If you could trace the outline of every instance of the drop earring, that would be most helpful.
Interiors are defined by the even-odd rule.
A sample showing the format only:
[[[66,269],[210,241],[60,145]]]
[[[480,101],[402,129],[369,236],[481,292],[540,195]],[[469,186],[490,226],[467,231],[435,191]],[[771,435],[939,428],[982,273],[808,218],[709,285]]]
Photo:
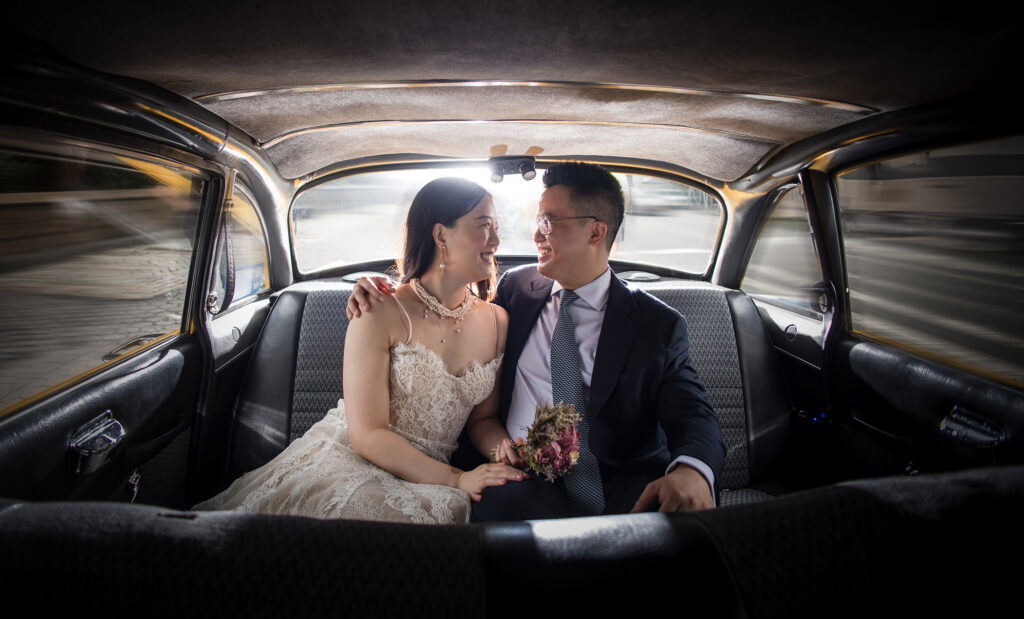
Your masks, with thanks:
[[[446,251],[446,246],[442,244],[441,253],[441,259],[439,267],[443,275],[446,267],[446,258],[447,260]]]

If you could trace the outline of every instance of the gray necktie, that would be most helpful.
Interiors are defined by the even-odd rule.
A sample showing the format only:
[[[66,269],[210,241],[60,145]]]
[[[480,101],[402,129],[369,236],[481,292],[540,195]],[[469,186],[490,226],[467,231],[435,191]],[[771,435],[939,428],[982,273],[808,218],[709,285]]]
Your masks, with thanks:
[[[602,512],[605,504],[598,463],[589,446],[589,422],[583,395],[582,379],[580,369],[580,353],[575,337],[575,327],[567,308],[580,297],[573,291],[565,289],[562,294],[559,312],[551,343],[550,360],[553,403],[573,404],[581,417],[578,427],[580,434],[580,456],[576,464],[564,478],[566,489],[572,503],[588,514],[598,514]]]

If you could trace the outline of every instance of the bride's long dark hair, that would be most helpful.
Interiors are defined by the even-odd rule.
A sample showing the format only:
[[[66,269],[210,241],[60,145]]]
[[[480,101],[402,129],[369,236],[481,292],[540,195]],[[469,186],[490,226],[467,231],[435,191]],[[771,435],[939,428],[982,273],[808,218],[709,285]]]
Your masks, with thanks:
[[[453,227],[458,219],[473,210],[480,201],[489,194],[483,187],[470,181],[454,177],[442,177],[427,183],[417,194],[411,204],[406,221],[402,259],[397,264],[400,278],[403,283],[422,276],[433,263],[437,250],[433,235],[434,224],[440,223],[448,228]],[[497,277],[497,266],[496,261],[491,276],[487,279],[474,283],[471,288],[479,298],[489,301],[495,296]]]

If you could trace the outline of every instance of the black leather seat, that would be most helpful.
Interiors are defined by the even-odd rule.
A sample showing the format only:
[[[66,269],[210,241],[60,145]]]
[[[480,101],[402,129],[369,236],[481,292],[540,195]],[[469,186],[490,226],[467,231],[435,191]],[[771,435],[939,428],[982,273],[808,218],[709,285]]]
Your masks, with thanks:
[[[687,317],[693,362],[705,384],[712,405],[721,422],[727,451],[724,470],[719,481],[721,505],[760,500],[771,496],[757,487],[786,477],[785,456],[788,451],[790,411],[782,375],[758,313],[749,298],[741,292],[698,282],[682,284],[677,282],[670,285],[647,285],[643,287]],[[249,371],[237,401],[232,432],[228,474],[232,479],[265,463],[320,419],[342,396],[342,365],[345,333],[348,323],[344,309],[352,286],[343,282],[308,282],[288,288],[279,294],[258,342]]]
[[[1018,523],[1024,510],[1024,466],[853,482],[796,493],[773,500],[686,514],[646,514],[478,525],[428,526],[256,515],[237,512],[191,513],[149,506],[82,502],[30,503],[0,500],[0,591],[10,600],[27,600],[40,615],[253,616],[486,617],[561,616],[629,616],[655,613],[666,605],[685,616],[772,618],[897,616],[1002,616],[1019,576],[1013,566],[1024,549],[1024,533]]]
[[[345,334],[348,324],[345,308],[352,286],[340,283],[317,282],[292,286],[279,294],[263,328],[236,404],[232,429],[228,471],[232,479],[269,461],[314,424],[342,397],[342,369]]]

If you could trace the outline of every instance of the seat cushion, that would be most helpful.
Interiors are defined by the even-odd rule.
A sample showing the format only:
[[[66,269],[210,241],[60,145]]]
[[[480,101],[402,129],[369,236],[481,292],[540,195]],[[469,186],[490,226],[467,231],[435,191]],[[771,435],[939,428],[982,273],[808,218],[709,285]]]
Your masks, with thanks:
[[[742,504],[759,502],[773,498],[773,495],[763,491],[751,488],[739,488],[737,489],[721,491],[718,498],[718,506],[722,507]]]

